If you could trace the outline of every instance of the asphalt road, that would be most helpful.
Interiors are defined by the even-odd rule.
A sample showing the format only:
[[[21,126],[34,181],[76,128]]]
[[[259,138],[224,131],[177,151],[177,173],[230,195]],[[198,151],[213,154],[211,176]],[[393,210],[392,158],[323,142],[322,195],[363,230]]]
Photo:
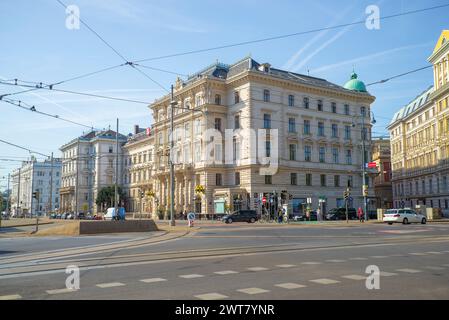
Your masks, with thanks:
[[[269,299],[449,299],[449,224],[403,225],[356,224],[349,226],[341,224],[317,226],[290,226],[234,224],[230,226],[216,224],[212,226],[203,225],[198,231],[182,237],[164,238],[157,242],[128,246],[126,242],[118,248],[109,249],[104,243],[101,249],[86,254],[83,249],[59,251],[44,257],[40,252],[48,239],[39,239],[35,245],[35,254],[1,254],[0,259],[0,298],[45,299]],[[64,290],[66,277],[65,270],[66,265],[80,265],[80,289],[75,291]],[[366,286],[367,266],[377,266],[380,271],[380,289],[369,290]],[[15,241],[16,251],[21,251],[22,240]],[[0,239],[0,245],[3,251],[5,239]],[[107,236],[108,240],[117,240],[117,236]],[[66,242],[53,240],[62,244]]]

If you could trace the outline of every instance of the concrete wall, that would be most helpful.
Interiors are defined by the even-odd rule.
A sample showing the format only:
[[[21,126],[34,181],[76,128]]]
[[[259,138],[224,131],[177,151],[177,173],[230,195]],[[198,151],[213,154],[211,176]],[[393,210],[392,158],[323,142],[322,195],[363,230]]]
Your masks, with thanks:
[[[158,228],[153,220],[131,220],[127,221],[79,221],[79,234],[89,234],[112,233],[135,232],[141,232],[158,231]]]

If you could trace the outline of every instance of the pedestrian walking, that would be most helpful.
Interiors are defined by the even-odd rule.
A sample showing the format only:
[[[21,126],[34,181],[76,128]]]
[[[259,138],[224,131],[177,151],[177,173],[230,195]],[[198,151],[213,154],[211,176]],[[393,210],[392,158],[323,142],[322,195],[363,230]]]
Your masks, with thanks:
[[[321,221],[321,212],[320,208],[317,208],[316,213],[317,217],[317,221]]]
[[[364,222],[364,216],[363,211],[361,207],[359,207],[358,210],[358,217],[360,222]]]

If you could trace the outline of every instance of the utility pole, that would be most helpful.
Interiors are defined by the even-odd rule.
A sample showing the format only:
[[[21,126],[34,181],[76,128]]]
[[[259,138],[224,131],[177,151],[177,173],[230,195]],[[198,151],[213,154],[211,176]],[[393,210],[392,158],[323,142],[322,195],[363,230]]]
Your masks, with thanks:
[[[119,203],[118,194],[118,176],[119,172],[118,167],[118,159],[119,161],[118,154],[118,150],[119,144],[118,140],[119,128],[119,120],[117,117],[116,130],[116,159],[115,164],[116,168],[115,177],[115,198],[114,196],[115,202],[114,206],[115,208],[115,214],[118,218],[118,201]]]
[[[171,121],[170,125],[171,129],[170,142],[170,151],[169,156],[170,156],[169,160],[170,166],[170,197],[171,201],[170,202],[170,226],[175,226],[174,211],[174,195],[175,191],[174,180],[174,165],[173,160],[174,154],[174,108],[177,103],[174,101],[173,84],[171,87],[171,103],[170,101],[171,109]]]
[[[51,162],[50,179],[50,187],[49,204],[49,208],[50,214],[52,211],[52,206],[53,188],[53,151],[51,154]]]
[[[78,216],[78,203],[79,185],[79,153],[80,147],[79,149],[80,141],[78,137],[77,146],[77,153],[75,158],[76,164],[76,175],[75,198],[75,213],[76,219]]]
[[[10,210],[9,207],[10,209],[10,173],[8,173],[8,177],[7,190],[7,196],[6,209],[6,213],[9,217]]]
[[[17,203],[16,207],[17,213],[18,216],[20,213],[19,209],[20,203],[20,191],[21,175],[21,168],[19,168],[18,181],[18,186]]]

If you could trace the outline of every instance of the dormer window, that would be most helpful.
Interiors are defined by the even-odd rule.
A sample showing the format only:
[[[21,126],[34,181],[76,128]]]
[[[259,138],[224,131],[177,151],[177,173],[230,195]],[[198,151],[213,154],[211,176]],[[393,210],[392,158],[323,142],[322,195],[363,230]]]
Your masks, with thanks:
[[[269,73],[270,71],[270,69],[271,65],[267,63],[264,63],[260,65],[258,69],[261,71],[266,72],[264,73]]]

